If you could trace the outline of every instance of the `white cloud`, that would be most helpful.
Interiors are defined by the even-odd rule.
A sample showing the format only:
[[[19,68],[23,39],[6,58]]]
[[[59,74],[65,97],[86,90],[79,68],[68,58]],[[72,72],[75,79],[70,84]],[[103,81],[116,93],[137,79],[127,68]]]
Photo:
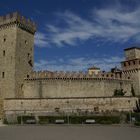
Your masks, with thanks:
[[[47,38],[45,34],[40,32],[37,32],[35,36],[35,45],[42,47],[44,47],[48,45],[48,43]]]
[[[62,58],[61,58],[57,60],[53,60],[47,61],[41,60],[35,63],[35,70],[47,70],[45,69],[52,71],[64,71],[62,70],[69,71],[79,71],[88,70],[86,69],[94,65],[95,66],[99,67],[103,70],[108,70],[113,67],[118,66],[119,66],[119,63],[124,59],[119,57],[115,56],[117,57],[111,57],[105,58],[107,57],[99,58],[88,58],[84,57],[74,58],[70,58],[66,60],[65,60]]]
[[[45,33],[41,33],[37,34],[37,38],[36,43],[39,46],[46,46],[49,44],[54,44],[59,47],[63,46],[65,44],[75,46],[80,42],[78,41],[86,41],[90,39],[93,39],[102,38],[104,42],[109,42],[107,41],[114,42],[123,42],[131,40],[129,39],[133,39],[136,41],[140,42],[140,31],[140,8],[138,8],[132,11],[125,11],[121,9],[122,8],[116,6],[116,8],[100,9],[93,9],[90,16],[88,14],[87,18],[83,18],[69,11],[67,11],[63,13],[57,13],[55,19],[56,17],[59,22],[59,24],[51,24],[47,23],[46,26],[47,31]]]

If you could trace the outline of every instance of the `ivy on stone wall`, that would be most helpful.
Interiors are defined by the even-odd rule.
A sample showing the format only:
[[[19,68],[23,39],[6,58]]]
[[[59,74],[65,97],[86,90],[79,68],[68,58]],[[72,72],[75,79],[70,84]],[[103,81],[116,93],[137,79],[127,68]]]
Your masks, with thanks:
[[[132,85],[131,90],[132,96],[135,96],[135,92],[133,87]]]
[[[135,107],[134,112],[140,112],[140,100],[139,98],[136,102],[136,109]]]
[[[126,92],[124,91],[122,90],[124,89],[115,89],[114,92],[114,96],[124,96]]]

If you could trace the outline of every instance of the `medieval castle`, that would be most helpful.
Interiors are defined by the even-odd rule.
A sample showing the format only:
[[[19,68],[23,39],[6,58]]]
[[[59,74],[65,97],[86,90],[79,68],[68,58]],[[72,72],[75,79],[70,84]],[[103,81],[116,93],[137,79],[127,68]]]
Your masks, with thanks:
[[[35,23],[28,19],[27,19],[16,12],[0,17],[0,118],[5,117],[9,120],[13,120],[15,121],[18,115],[34,114],[36,116],[41,115],[47,115],[48,113],[52,113],[59,110],[61,112],[68,112],[87,111],[92,112],[97,111],[99,112],[108,110],[111,111],[117,110],[118,111],[132,111],[135,106],[138,99],[140,95],[140,48],[136,47],[133,47],[125,49],[125,61],[121,62],[121,70],[115,68],[108,72],[103,72],[98,68],[95,67],[89,68],[87,73],[77,72],[67,72],[33,71],[34,59],[34,35],[36,31],[36,27]]]

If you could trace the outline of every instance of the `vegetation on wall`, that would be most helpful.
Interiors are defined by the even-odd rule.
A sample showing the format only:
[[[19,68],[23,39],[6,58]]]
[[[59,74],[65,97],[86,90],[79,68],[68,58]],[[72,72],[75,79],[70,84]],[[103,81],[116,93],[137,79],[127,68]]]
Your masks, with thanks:
[[[139,98],[136,102],[136,109],[135,107],[134,112],[139,112],[140,114],[140,100]]]
[[[115,89],[114,92],[114,96],[124,96],[126,92],[124,91],[122,90],[124,89]]]
[[[131,90],[132,96],[135,96],[135,92],[133,87],[132,85]]]

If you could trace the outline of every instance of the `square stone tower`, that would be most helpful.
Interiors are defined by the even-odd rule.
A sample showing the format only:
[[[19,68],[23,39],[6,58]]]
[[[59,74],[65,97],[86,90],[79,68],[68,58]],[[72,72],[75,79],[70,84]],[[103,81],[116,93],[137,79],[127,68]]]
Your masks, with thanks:
[[[26,19],[22,16],[16,12],[12,13],[5,16],[1,16],[0,19],[0,96],[2,99],[7,98],[18,98],[23,97],[22,92],[22,88],[24,79],[30,71],[32,71],[33,66],[34,62],[33,56],[34,48],[34,35],[36,31],[36,26],[34,22],[32,22],[28,19]]]
[[[128,48],[124,50],[125,52],[125,59],[126,57],[125,61],[121,62],[122,69],[122,73],[123,77],[127,78],[132,80],[135,93],[136,96],[140,96],[140,48],[138,47],[130,47],[132,48]]]

